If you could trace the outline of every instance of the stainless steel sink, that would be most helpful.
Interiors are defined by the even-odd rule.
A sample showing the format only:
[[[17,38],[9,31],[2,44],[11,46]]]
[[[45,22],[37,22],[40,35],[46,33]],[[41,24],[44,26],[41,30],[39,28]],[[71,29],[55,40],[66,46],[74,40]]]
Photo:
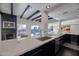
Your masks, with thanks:
[[[38,40],[43,41],[50,39],[52,38],[50,37],[47,36],[43,37],[37,38]]]

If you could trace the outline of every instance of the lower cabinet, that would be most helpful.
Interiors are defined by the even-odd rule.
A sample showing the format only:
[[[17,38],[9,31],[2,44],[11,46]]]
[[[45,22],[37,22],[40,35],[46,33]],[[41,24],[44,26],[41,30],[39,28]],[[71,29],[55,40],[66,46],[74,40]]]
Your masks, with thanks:
[[[78,34],[77,44],[79,47],[79,36]]]
[[[36,48],[30,51],[23,53],[25,54],[19,55],[22,56],[38,56],[42,55],[43,50],[42,46],[37,48]]]
[[[62,45],[66,42],[67,43],[72,43],[72,41],[75,42],[77,42],[77,45],[79,45],[79,35],[74,35],[66,34],[62,36],[58,38],[56,38],[56,39],[49,42],[37,48],[23,54],[20,56],[54,56],[62,49]]]
[[[43,46],[43,55],[46,56],[54,56],[55,54],[55,40],[52,41],[44,45]]]
[[[61,43],[61,37],[60,37],[56,39],[55,40],[55,55],[59,52]]]
[[[19,56],[54,56],[55,54],[55,41],[54,40],[52,41],[47,43],[37,48],[25,53]]]
[[[61,46],[62,42],[61,36],[60,38],[56,38],[56,39],[49,42],[37,48],[25,53],[19,56],[54,56],[60,51],[61,47],[60,44]]]
[[[66,40],[67,41],[64,41],[64,37],[66,36],[62,36],[60,37],[55,39],[37,48],[25,53],[19,56],[54,56],[61,50],[62,46],[61,46],[64,42],[70,42]],[[68,36],[67,35],[67,37],[68,37]]]
[[[71,34],[65,34],[63,37],[64,43],[69,43],[75,45],[79,45],[79,35]]]
[[[70,34],[67,34],[63,35],[64,44],[65,43],[71,43],[71,35]]]

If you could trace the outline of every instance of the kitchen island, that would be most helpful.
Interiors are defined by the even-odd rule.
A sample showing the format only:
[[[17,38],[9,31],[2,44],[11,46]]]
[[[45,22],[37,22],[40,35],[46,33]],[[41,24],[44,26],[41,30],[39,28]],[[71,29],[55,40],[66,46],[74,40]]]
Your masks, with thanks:
[[[43,45],[51,41],[56,39],[57,38],[63,36],[61,35],[65,35],[63,34],[59,35],[54,35],[50,37],[52,38],[44,41],[41,41],[36,39],[30,38],[31,39],[27,38],[23,38],[23,40],[17,41],[17,39],[15,39],[16,43],[16,46],[15,43],[13,47],[13,44],[10,48],[10,46],[7,46],[7,48],[3,47],[1,54],[1,55],[6,56],[17,56],[21,55],[26,52],[30,51]],[[4,42],[3,40],[2,44],[6,43]],[[21,39],[22,39],[22,38],[21,37]]]
[[[50,55],[48,56],[55,55],[56,52],[60,49],[59,45],[61,45],[65,42],[71,44],[71,42],[72,36],[75,37],[73,36],[77,37],[72,39],[74,40],[77,39],[78,40],[79,39],[79,35],[78,34],[74,34],[72,35],[72,33],[67,34],[69,33],[65,34],[59,34],[50,36],[51,38],[44,41],[38,40],[39,39],[29,38],[20,38],[19,42],[18,39],[14,39],[14,41],[10,40],[4,41],[2,41],[2,45],[1,54],[0,55],[5,56],[20,56],[18,55],[24,56],[28,56],[41,55],[41,56],[45,55]],[[79,44],[79,41],[76,42]],[[11,44],[12,45],[9,44],[10,42]],[[43,55],[42,54],[40,53],[43,53]],[[58,43],[58,47],[57,45]]]

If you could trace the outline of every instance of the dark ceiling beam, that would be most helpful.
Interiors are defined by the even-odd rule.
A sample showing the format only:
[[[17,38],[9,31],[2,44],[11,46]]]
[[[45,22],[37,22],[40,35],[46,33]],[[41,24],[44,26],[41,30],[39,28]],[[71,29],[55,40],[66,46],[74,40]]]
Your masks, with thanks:
[[[11,3],[11,15],[13,15],[13,3]]]
[[[48,16],[49,17],[48,20],[53,19],[52,17]],[[42,18],[35,20],[36,21],[40,21],[41,19]]]
[[[49,17],[48,20],[53,19],[52,17]]]
[[[25,12],[29,9],[30,5],[27,5],[27,6],[21,15],[20,18],[22,18]]]
[[[41,20],[38,21],[41,22]]]
[[[40,15],[36,17],[30,20],[32,20],[32,21],[42,16]]]
[[[32,20],[32,21],[42,16],[40,15],[36,17],[30,20]],[[48,17],[50,17],[49,15]]]
[[[49,15],[48,17],[50,17]]]
[[[29,19],[35,15],[36,14],[40,12],[40,10],[38,10],[33,13],[33,14],[26,18]]]
[[[42,18],[35,20],[36,21],[42,20],[40,19]]]
[[[38,21],[41,22],[41,18],[36,20],[34,21]]]

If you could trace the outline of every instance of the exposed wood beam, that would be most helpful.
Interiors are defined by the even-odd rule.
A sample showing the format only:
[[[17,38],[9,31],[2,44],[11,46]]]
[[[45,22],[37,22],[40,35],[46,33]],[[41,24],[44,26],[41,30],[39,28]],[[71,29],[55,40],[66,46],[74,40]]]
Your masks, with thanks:
[[[38,10],[33,13],[33,14],[26,18],[29,19],[35,15],[36,14],[40,12],[40,10]]]
[[[36,17],[30,20],[32,20],[32,21],[42,16],[40,15]]]
[[[13,15],[13,3],[11,3],[11,15]]]
[[[27,6],[21,15],[20,18],[22,18],[25,12],[29,9],[30,5],[27,5]]]

